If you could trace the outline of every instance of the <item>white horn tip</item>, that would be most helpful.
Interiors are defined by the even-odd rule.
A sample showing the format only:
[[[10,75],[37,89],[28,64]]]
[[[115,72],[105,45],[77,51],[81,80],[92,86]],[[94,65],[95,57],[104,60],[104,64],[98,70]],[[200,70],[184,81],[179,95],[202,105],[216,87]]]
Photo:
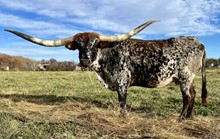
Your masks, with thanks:
[[[160,22],[160,20],[150,20],[153,22]]]

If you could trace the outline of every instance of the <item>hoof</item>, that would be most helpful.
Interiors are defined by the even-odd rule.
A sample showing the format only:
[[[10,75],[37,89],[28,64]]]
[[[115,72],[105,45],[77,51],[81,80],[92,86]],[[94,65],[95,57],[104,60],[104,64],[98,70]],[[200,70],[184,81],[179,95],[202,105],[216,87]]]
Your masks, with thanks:
[[[191,119],[192,119],[192,115],[187,115],[186,117],[184,116],[178,116],[180,117],[176,120],[179,122],[181,122],[188,119],[188,120]]]
[[[121,118],[125,118],[127,113],[126,110],[121,110],[120,113],[119,117]]]
[[[186,120],[186,118],[182,116],[178,116],[180,117],[176,120],[179,122],[183,122],[182,121]]]
[[[119,117],[122,118],[126,118],[126,114],[121,114],[120,112]]]

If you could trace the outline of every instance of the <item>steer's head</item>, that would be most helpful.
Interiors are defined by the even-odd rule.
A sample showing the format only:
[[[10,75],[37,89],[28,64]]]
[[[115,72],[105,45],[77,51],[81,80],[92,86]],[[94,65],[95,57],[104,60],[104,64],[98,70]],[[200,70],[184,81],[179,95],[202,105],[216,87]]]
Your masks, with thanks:
[[[80,65],[85,67],[89,66],[94,59],[96,55],[98,49],[98,45],[100,41],[99,36],[99,34],[95,33],[79,33],[75,35],[73,40],[75,41],[69,43],[65,45],[65,47],[71,50],[75,50],[78,49],[79,51],[79,53]]]
[[[117,42],[126,40],[135,35],[151,24],[155,22],[158,22],[158,20],[152,20],[143,24],[129,32],[124,34],[112,36],[109,36],[101,35],[97,33],[79,33],[75,35],[74,36],[59,40],[43,40],[24,34],[23,33],[11,30],[5,30],[9,32],[10,32],[27,40],[40,45],[48,47],[53,47],[64,46],[69,49],[71,50],[75,50],[77,49],[79,50],[79,54],[80,64],[83,66],[89,66],[94,59],[96,55],[96,53],[98,49],[99,43],[103,41],[108,42]]]

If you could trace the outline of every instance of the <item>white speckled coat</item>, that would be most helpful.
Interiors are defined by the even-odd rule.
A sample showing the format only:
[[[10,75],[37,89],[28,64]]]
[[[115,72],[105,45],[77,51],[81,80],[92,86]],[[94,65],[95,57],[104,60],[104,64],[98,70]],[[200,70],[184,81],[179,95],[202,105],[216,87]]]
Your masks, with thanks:
[[[119,42],[101,42],[95,37],[89,37],[89,39],[81,40],[81,44],[79,45],[80,63],[83,66],[90,66],[96,73],[99,79],[107,88],[118,92],[118,95],[121,108],[121,113],[125,114],[127,91],[130,86],[139,86],[151,88],[161,87],[166,85],[173,81],[180,84],[181,91],[183,96],[183,109],[180,116],[180,120],[191,117],[192,110],[194,102],[195,92],[192,82],[195,76],[196,72],[202,69],[203,73],[203,82],[202,99],[204,104],[206,104],[207,93],[206,89],[205,64],[206,53],[204,45],[199,42],[197,38],[188,36],[190,37],[182,37],[172,38],[165,40],[147,40],[130,39]],[[94,44],[92,45],[84,45],[86,44]]]

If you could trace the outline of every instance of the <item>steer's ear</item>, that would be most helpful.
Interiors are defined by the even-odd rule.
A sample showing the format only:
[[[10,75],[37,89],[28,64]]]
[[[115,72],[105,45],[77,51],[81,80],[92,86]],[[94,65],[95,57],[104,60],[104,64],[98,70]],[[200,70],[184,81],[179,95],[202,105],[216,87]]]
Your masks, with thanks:
[[[78,49],[77,44],[74,42],[73,42],[66,44],[65,47],[70,50],[74,50],[73,51],[77,49]]]

